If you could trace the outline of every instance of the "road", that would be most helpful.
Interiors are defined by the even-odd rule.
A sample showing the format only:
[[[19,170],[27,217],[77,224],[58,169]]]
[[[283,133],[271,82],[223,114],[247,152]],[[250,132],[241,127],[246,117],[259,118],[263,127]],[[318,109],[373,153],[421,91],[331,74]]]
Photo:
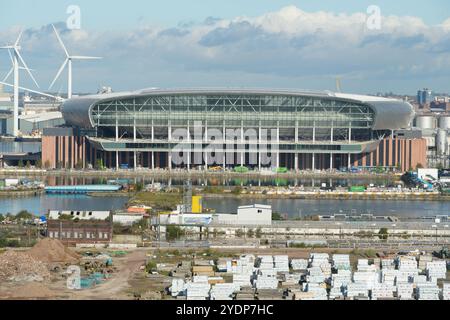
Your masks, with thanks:
[[[138,249],[126,255],[124,258],[119,258],[124,261],[117,262],[119,270],[119,271],[113,274],[112,277],[103,283],[91,289],[77,291],[73,292],[71,299],[86,299],[90,300],[115,299],[123,299],[128,298],[125,291],[129,286],[128,281],[132,278],[133,274],[139,271],[140,267],[144,265],[146,261],[146,254],[149,250]]]

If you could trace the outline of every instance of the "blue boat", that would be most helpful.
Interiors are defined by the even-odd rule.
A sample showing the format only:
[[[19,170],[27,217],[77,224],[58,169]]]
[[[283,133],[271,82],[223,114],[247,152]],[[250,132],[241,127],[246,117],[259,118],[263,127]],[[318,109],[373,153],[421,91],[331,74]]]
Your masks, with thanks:
[[[118,191],[123,187],[119,185],[75,185],[73,186],[51,186],[45,187],[45,193],[62,194],[84,194],[92,192],[113,192]]]

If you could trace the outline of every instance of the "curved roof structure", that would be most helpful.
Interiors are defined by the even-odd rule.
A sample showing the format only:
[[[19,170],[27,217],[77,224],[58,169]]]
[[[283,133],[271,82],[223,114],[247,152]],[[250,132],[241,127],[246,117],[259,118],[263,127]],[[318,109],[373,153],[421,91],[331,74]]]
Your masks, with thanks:
[[[69,125],[85,128],[90,128],[94,125],[91,120],[90,112],[93,106],[97,104],[120,99],[127,99],[157,96],[196,95],[202,96],[227,95],[235,95],[258,96],[264,95],[277,96],[286,96],[309,97],[335,101],[355,103],[366,105],[373,110],[375,117],[372,127],[373,130],[391,130],[409,127],[408,126],[414,115],[413,107],[407,102],[400,100],[371,96],[336,93],[328,91],[294,90],[272,89],[245,89],[217,88],[179,89],[165,89],[151,88],[130,92],[122,92],[103,94],[90,95],[78,97],[65,101],[62,107],[62,111],[65,121]]]

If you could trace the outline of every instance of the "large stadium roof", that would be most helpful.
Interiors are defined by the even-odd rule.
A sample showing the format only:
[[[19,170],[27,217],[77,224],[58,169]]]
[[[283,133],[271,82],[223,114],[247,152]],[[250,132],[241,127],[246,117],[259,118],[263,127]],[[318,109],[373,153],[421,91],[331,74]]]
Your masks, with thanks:
[[[128,99],[138,97],[165,95],[223,95],[227,94],[240,95],[277,95],[311,97],[344,101],[369,105],[375,111],[375,121],[373,127],[376,130],[393,129],[398,129],[407,127],[412,119],[414,114],[413,107],[407,102],[400,100],[375,96],[338,93],[327,91],[301,90],[290,89],[236,88],[173,88],[169,89],[155,88],[142,89],[142,90],[90,95],[76,97],[65,102],[62,107],[63,116],[68,124],[79,126],[90,126],[90,122],[88,113],[91,106],[98,103],[118,99]]]

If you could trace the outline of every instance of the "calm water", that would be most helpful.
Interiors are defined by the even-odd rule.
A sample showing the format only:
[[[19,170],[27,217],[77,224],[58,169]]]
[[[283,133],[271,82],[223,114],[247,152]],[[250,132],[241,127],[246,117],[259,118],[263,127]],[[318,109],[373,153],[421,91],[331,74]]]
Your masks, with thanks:
[[[217,210],[215,212],[236,212],[237,207],[243,205],[248,205],[256,203],[261,204],[267,204],[272,206],[273,211],[288,215],[291,218],[297,218],[302,216],[322,214],[344,213],[353,214],[364,214],[369,213],[375,215],[390,215],[402,217],[417,217],[450,214],[450,201],[421,201],[365,200],[328,200],[330,199],[318,200],[290,199],[255,199],[209,198],[204,200],[204,206]]]
[[[292,199],[269,199],[205,198],[204,207],[212,208],[219,212],[235,212],[238,206],[257,203],[272,205],[273,210],[283,214],[287,214],[292,218],[303,216],[320,214],[343,213],[357,214],[368,213],[376,215],[393,215],[401,217],[412,217],[431,216],[450,213],[450,202],[432,201],[421,202],[417,201],[367,200],[314,200]],[[4,214],[9,212],[14,214],[22,210],[27,210],[36,214],[45,214],[49,210],[114,210],[124,208],[128,198],[124,197],[91,197],[84,195],[45,195],[40,196],[19,198],[0,198],[0,213]]]
[[[22,210],[26,210],[36,214],[46,214],[50,210],[114,210],[123,208],[128,200],[126,197],[91,197],[84,195],[49,195],[45,194],[40,196],[17,198],[0,198],[0,213],[4,214],[9,213],[15,214]]]

